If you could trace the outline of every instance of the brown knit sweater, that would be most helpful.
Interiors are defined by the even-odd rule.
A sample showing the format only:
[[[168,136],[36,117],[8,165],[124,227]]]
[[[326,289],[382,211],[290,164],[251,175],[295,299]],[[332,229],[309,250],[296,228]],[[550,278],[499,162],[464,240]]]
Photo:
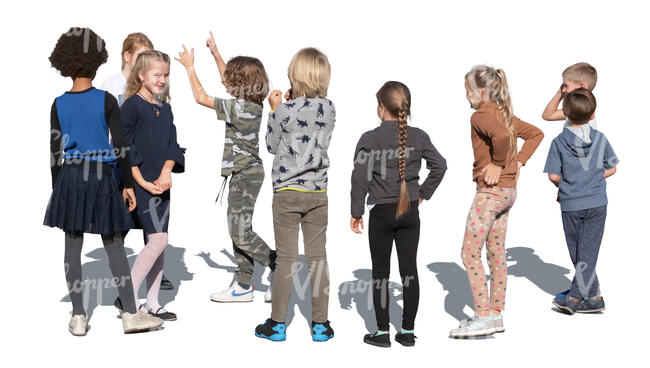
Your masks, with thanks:
[[[481,171],[491,162],[503,168],[497,186],[507,188],[516,186],[517,161],[525,165],[542,140],[544,135],[540,129],[513,116],[512,120],[517,136],[525,141],[520,151],[513,157],[510,148],[510,138],[508,130],[504,127],[502,112],[494,101],[488,101],[479,107],[471,117],[471,137],[475,160],[473,166],[473,179],[477,184],[478,189],[486,187]]]

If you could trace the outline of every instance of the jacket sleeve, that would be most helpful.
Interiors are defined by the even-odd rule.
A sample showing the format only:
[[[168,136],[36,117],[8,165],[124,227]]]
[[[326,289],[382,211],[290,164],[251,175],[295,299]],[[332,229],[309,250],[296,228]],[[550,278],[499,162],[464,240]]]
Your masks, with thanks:
[[[547,157],[544,169],[544,173],[550,174],[561,175],[562,171],[562,162],[560,153],[557,144],[556,140],[552,140]]]
[[[63,148],[61,144],[62,140],[62,134],[56,106],[56,99],[52,105],[51,109],[50,124],[51,131],[50,132],[50,160],[51,172],[52,188],[54,188],[62,163],[62,154]]]
[[[287,111],[283,104],[277,106],[275,110],[269,113],[267,125],[266,130],[265,140],[268,152],[272,154],[276,154],[280,143],[280,137],[283,129],[282,125],[282,121],[288,117]]]
[[[424,148],[422,152],[422,156],[426,161],[426,166],[429,171],[429,174],[420,188],[420,197],[428,201],[432,196],[441,182],[447,169],[446,160],[437,150],[426,133],[422,132],[424,136]]]
[[[491,161],[495,166],[505,167],[510,147],[510,134],[503,124],[494,117],[491,113],[483,111],[476,111],[471,118],[471,127],[482,135],[490,138],[492,149]]]
[[[171,122],[170,133],[167,153],[166,156],[166,160],[171,160],[175,162],[172,172],[177,173],[183,173],[185,170],[185,156],[184,158],[185,149],[180,147],[177,141],[177,131],[174,123],[173,122],[173,114],[170,106]]]
[[[121,118],[123,134],[126,143],[129,147],[130,155],[130,162],[131,166],[140,166],[143,162],[143,158],[138,152],[138,148],[135,143],[135,133],[138,122],[138,117],[136,109],[132,102],[133,101],[125,100],[120,109]]]
[[[123,188],[133,188],[133,180],[131,168],[130,151],[130,146],[125,142],[122,126],[119,106],[115,97],[108,92],[105,92],[105,107],[106,119],[113,142],[113,147],[118,163],[119,168],[121,172],[121,180]]]
[[[373,160],[373,153],[370,147],[368,133],[364,133],[360,138],[355,150],[354,157],[354,168],[351,177],[351,216],[357,218],[363,216],[365,202],[373,172],[372,162]]]
[[[614,151],[607,138],[604,138],[604,143],[605,143],[603,155],[603,164],[605,169],[610,169],[618,165],[619,161],[619,160]]]
[[[518,138],[522,138],[525,141],[521,149],[517,155],[517,160],[525,165],[540,144],[544,136],[543,132],[535,126],[521,120],[515,116],[513,116],[513,125],[516,131]]]

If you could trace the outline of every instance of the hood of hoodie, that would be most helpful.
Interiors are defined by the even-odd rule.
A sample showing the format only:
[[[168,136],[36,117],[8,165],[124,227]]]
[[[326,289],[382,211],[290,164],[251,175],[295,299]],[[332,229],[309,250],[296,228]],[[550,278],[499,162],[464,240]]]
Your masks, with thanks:
[[[585,157],[590,155],[590,154],[599,142],[598,135],[598,131],[592,128],[590,130],[590,136],[591,142],[587,143],[581,138],[574,134],[570,129],[564,128],[562,132],[558,137],[560,143],[576,157]]]

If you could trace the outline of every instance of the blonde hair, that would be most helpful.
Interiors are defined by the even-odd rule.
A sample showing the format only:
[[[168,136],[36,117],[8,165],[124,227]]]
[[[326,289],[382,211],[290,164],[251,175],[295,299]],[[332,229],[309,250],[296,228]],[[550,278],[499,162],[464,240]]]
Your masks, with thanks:
[[[380,89],[376,95],[378,102],[385,109],[398,119],[398,150],[399,154],[398,169],[401,184],[396,214],[396,218],[400,218],[408,212],[410,208],[410,200],[406,184],[406,145],[408,133],[407,130],[407,119],[410,115],[411,99],[411,95],[407,86],[400,82],[394,81],[387,81]]]
[[[595,68],[591,65],[585,62],[581,62],[570,66],[565,69],[562,74],[563,79],[571,81],[575,83],[584,83],[587,89],[591,91],[595,88],[597,81],[597,72]]]
[[[314,48],[303,48],[294,55],[288,69],[288,77],[291,83],[292,91],[294,97],[307,97],[311,98],[318,97],[322,98],[326,97],[330,79],[330,65],[326,56],[321,52]]]
[[[155,48],[152,43],[148,37],[142,33],[136,32],[128,35],[123,42],[121,54],[122,62],[121,68],[122,70],[126,67],[126,62],[124,58],[125,53],[129,53],[132,54],[140,48],[145,47],[151,50]]]
[[[170,65],[170,59],[168,55],[162,52],[155,50],[147,50],[139,54],[137,58],[134,66],[127,80],[124,99],[125,100],[139,92],[142,87],[142,82],[139,77],[140,72],[145,73],[149,70],[151,63],[155,61],[162,62]],[[162,98],[162,102],[169,102],[170,100],[169,88],[166,85]]]
[[[513,115],[513,111],[509,89],[505,73],[502,69],[497,69],[483,65],[479,65],[472,68],[472,70],[465,75],[465,80],[473,93],[478,93],[478,89],[484,89],[483,102],[488,99],[496,103],[501,111],[504,125],[510,135],[510,149],[513,159],[515,155],[517,146],[516,141],[517,137],[512,119]]]

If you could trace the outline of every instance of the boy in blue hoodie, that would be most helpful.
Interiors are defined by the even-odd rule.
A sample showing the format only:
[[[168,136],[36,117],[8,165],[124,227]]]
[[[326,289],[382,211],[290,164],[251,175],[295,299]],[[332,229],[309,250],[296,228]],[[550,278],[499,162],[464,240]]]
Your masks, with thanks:
[[[565,235],[572,262],[576,270],[570,289],[566,295],[560,294],[553,300],[554,305],[568,314],[578,313],[594,313],[605,309],[604,299],[600,296],[599,283],[596,275],[595,268],[604,230],[607,209],[606,178],[615,173],[618,159],[605,136],[587,123],[593,118],[596,107],[596,99],[590,91],[580,87],[565,96],[563,109],[569,123],[559,135],[552,141],[544,170],[555,185],[559,187],[559,198]]]

